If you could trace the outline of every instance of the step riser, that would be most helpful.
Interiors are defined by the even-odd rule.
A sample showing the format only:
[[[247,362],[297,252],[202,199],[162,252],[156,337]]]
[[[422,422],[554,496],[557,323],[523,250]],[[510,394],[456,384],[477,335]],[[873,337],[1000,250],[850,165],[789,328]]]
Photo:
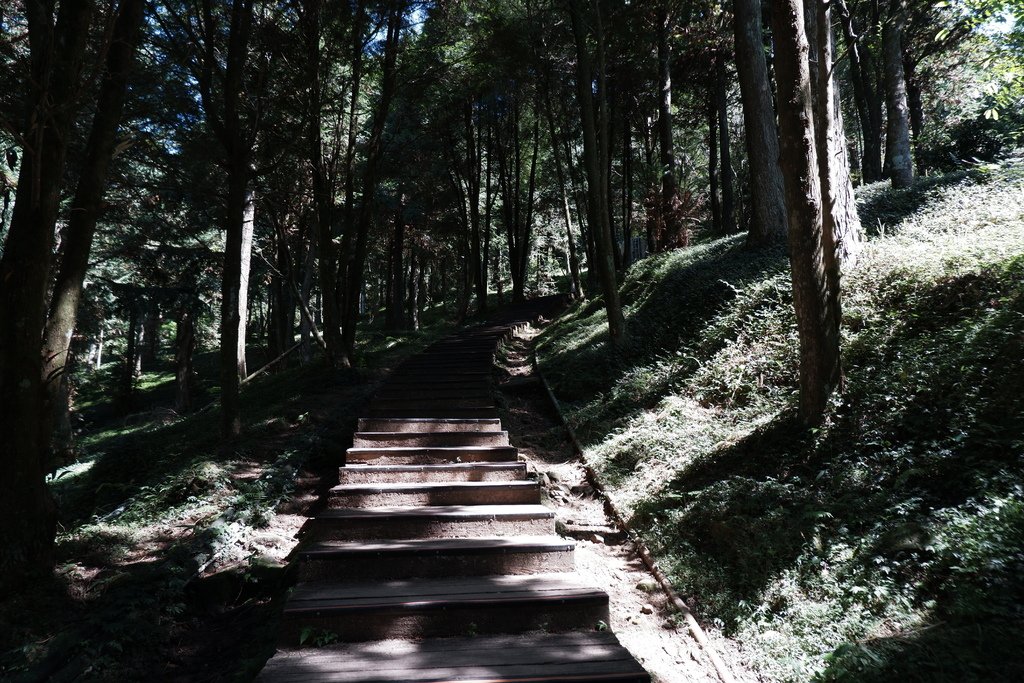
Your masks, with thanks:
[[[432,400],[449,402],[461,400],[476,403],[490,400],[493,401],[493,396],[487,388],[457,389],[429,388],[419,389],[389,389],[378,391],[374,400],[387,402],[409,400]]]
[[[494,409],[494,401],[492,397],[476,399],[466,399],[434,400],[421,398],[401,399],[375,399],[370,402],[370,410],[374,411],[389,410],[417,410],[422,412],[429,410],[479,410]]]
[[[569,572],[574,570],[573,550],[562,550],[551,552],[500,552],[468,554],[439,554],[417,557],[392,557],[385,555],[366,557],[354,557],[348,556],[338,559],[305,559],[298,564],[298,581],[341,580],[345,581],[394,580],[413,578],[443,578],[461,576],[479,576]]]
[[[582,603],[540,603],[528,605],[514,604],[501,606],[489,605],[484,608],[458,605],[447,608],[412,612],[405,610],[400,611],[319,613],[314,612],[298,613],[286,612],[283,619],[281,646],[297,646],[302,629],[310,627],[325,630],[337,635],[339,640],[346,642],[392,639],[412,639],[426,637],[443,637],[535,631],[560,632],[579,630],[594,630],[600,622],[609,622],[607,601],[594,600]]]
[[[447,505],[473,505],[540,504],[540,488],[517,487],[502,489],[433,491],[429,492],[387,492],[356,494],[341,494],[332,492],[328,499],[328,507],[335,508]]]
[[[521,535],[554,535],[554,518],[497,520],[493,519],[469,520],[447,519],[361,519],[327,520],[313,518],[307,525],[313,540],[365,540],[388,539],[443,538],[462,538]]]
[[[339,483],[344,484],[424,483],[451,482],[501,482],[523,480],[526,476],[526,467],[524,463],[521,468],[505,469],[483,468],[455,470],[382,471],[381,470],[361,471],[359,466],[339,468]]]
[[[492,449],[470,449],[454,452],[428,448],[402,452],[384,448],[362,449],[351,449],[347,452],[346,463],[365,462],[376,465],[422,465],[485,462],[516,462],[518,458],[518,450],[513,447],[499,447]]]
[[[406,421],[378,420],[363,418],[358,422],[358,432],[408,432],[412,433],[463,432],[485,432],[502,431],[498,420],[477,422]]]
[[[353,439],[353,448],[422,447],[426,448],[435,447],[462,447],[505,446],[509,445],[507,432],[446,432],[424,433],[409,432],[389,433],[357,432]]]
[[[380,409],[370,408],[367,412],[371,417],[398,418],[406,417],[413,418],[466,418],[495,419],[499,417],[497,409],[452,409],[441,407],[427,410],[421,409]]]

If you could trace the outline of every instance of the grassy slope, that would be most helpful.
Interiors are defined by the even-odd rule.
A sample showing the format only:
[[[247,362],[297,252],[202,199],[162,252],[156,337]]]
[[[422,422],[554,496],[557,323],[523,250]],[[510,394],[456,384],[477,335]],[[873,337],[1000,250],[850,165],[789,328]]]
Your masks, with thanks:
[[[78,399],[95,422],[80,439],[83,461],[61,471],[51,484],[61,515],[57,543],[58,567],[53,580],[0,603],[0,679],[12,680],[139,680],[154,675],[161,680],[249,680],[273,651],[277,613],[272,600],[287,580],[278,564],[292,548],[297,521],[274,516],[282,512],[299,514],[315,492],[316,474],[336,461],[376,375],[449,329],[450,323],[440,322],[424,332],[396,337],[368,331],[361,335],[362,374],[331,371],[320,362],[257,378],[242,390],[245,436],[228,452],[221,450],[217,408],[180,418],[165,408],[173,402],[173,373],[149,373],[140,380],[136,405],[148,411],[118,418],[107,387],[117,373],[105,373],[82,387]],[[202,386],[216,378],[216,364],[204,357],[197,362]]]
[[[988,680],[1024,676],[1022,610],[1024,594],[1024,168],[1018,165],[943,176],[897,194],[877,185],[860,192],[862,218],[872,234],[858,268],[845,278],[845,364],[848,386],[821,430],[805,431],[795,423],[796,338],[785,254],[749,254],[738,236],[647,259],[633,266],[623,286],[632,343],[616,360],[609,357],[600,301],[579,305],[544,333],[538,352],[543,370],[561,397],[592,462],[657,554],[680,591],[696,599],[700,613],[740,642],[752,668],[768,680]]]

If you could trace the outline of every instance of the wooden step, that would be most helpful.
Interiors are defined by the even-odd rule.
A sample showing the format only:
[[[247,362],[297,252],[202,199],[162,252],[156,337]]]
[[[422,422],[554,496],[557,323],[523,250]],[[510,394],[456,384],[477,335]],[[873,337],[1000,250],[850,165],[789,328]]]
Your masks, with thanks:
[[[541,505],[475,505],[471,506],[404,506],[373,508],[349,508],[327,509],[308,521],[306,527],[312,539],[320,541],[343,540],[482,537],[522,534],[531,535],[548,535],[554,533],[554,512]]]
[[[403,411],[414,410],[422,412],[432,410],[478,410],[495,409],[495,403],[493,397],[485,398],[453,399],[433,400],[428,398],[382,399],[371,399],[370,404],[370,410],[388,410]]]
[[[608,596],[603,590],[582,584],[572,573],[543,574],[361,582],[312,582],[296,585],[283,610],[281,639],[286,644],[298,644],[303,628],[327,630],[343,641],[359,641],[401,638],[437,637],[544,630],[549,632],[594,630],[600,622],[608,622]]]
[[[493,446],[509,446],[508,431],[444,432],[361,432],[354,433],[353,448],[419,447],[470,447]]]
[[[371,447],[367,448],[357,447],[348,449],[346,453],[346,462],[351,463],[365,462],[376,464],[417,465],[478,462],[515,462],[518,457],[518,449],[511,446],[451,446],[447,447]]]
[[[448,408],[442,405],[426,409],[422,408],[370,408],[367,412],[370,417],[387,417],[391,418],[410,417],[445,418],[467,418],[494,419],[499,417],[498,413],[496,408],[479,409],[481,408],[460,409]]]
[[[485,462],[432,465],[350,465],[339,469],[339,481],[345,484],[406,482],[500,481],[525,480],[527,471],[526,462],[493,463]]]
[[[258,683],[392,683],[400,681],[406,683],[575,683],[594,680],[609,683],[649,683],[650,677],[611,633],[589,632],[435,639],[341,644],[317,649],[283,650],[277,652],[257,679]]]
[[[424,418],[418,419],[412,418],[386,419],[360,418],[358,422],[358,431],[363,432],[454,432],[481,431],[490,432],[501,431],[500,420],[496,419],[487,420],[475,419],[434,419]]]
[[[334,580],[375,580],[417,578],[572,572],[574,542],[555,536],[518,536],[514,537],[488,537],[453,539],[429,539],[340,542],[315,543],[299,553],[298,581]]]
[[[498,482],[435,482],[401,483],[342,484],[329,489],[327,505],[332,508],[444,505],[496,505],[539,504],[541,500],[539,483],[532,481]]]
[[[434,386],[425,386],[420,388],[412,388],[406,387],[392,388],[384,387],[375,394],[374,401],[421,400],[442,401],[449,405],[452,401],[462,400],[477,403],[489,400],[493,405],[493,394],[489,387],[483,387],[471,389],[467,388],[454,388],[450,389]]]

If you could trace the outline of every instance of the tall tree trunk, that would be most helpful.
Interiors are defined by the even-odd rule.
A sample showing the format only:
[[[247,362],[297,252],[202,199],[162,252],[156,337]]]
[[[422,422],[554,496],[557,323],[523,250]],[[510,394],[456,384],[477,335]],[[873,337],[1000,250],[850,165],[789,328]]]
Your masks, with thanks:
[[[52,569],[56,510],[44,480],[43,465],[49,442],[49,411],[44,400],[42,342],[54,236],[70,126],[76,112],[75,102],[92,10],[92,2],[61,2],[55,22],[52,1],[27,0],[24,4],[28,28],[29,72],[25,81],[27,107],[22,131],[23,149],[15,202],[0,263],[0,432],[3,436],[2,462],[4,475],[0,480],[0,537],[4,538],[0,555],[0,594],[32,577],[44,576]]]
[[[722,213],[719,193],[718,162],[718,154],[719,120],[716,107],[712,98],[709,102],[707,111],[709,132],[708,161],[709,190],[713,231],[720,235],[723,231]]]
[[[786,213],[782,173],[779,164],[778,134],[771,88],[763,46],[762,8],[760,0],[734,0],[734,27],[738,76],[743,104],[747,151],[750,169],[751,199],[753,216],[748,231],[747,244],[753,246],[781,243],[786,239]]]
[[[548,133],[551,138],[551,156],[555,161],[555,175],[562,198],[562,214],[565,219],[565,231],[566,251],[568,252],[569,270],[571,277],[569,295],[574,299],[578,299],[584,294],[580,277],[580,259],[575,248],[575,240],[572,236],[572,219],[569,209],[569,200],[568,191],[565,186],[565,172],[562,166],[562,157],[558,150],[558,133],[555,127],[555,119],[554,110],[551,105],[551,93],[549,89],[545,94],[545,113],[548,118]]]
[[[602,191],[607,186],[603,181],[592,90],[593,74],[585,29],[585,22],[579,0],[568,0],[577,56],[577,94],[582,114],[584,159],[588,183],[588,215],[590,224],[595,232],[595,261],[589,265],[597,270],[603,291],[609,329],[609,338],[613,348],[622,348],[626,339],[625,321],[621,306],[612,256],[612,237],[606,209],[607,198]],[[604,40],[598,14],[597,29],[597,40],[599,44]]]
[[[110,43],[107,52],[106,69],[98,97],[96,111],[85,152],[85,156],[63,239],[63,254],[54,285],[43,341],[43,377],[48,413],[54,415],[58,425],[65,422],[70,410],[70,379],[66,370],[96,224],[101,211],[110,163],[115,153],[117,129],[122,116],[128,79],[144,11],[144,0],[121,0]],[[51,447],[55,454],[66,454],[74,449],[72,432],[59,428],[53,436]]]
[[[854,22],[854,18],[848,9],[845,0],[836,0],[836,6],[842,25],[850,61],[850,78],[853,85],[856,105],[863,141],[863,152],[861,165],[864,182],[874,182],[882,177],[881,110],[881,102],[877,96],[873,81],[873,69],[867,47],[858,35]]]
[[[910,143],[910,132],[909,109],[903,62],[902,37],[905,20],[905,3],[901,0],[897,0],[892,14],[884,23],[882,33],[882,53],[885,78],[887,118],[886,149],[885,165],[894,188],[905,188],[913,185],[914,175]]]
[[[720,175],[722,194],[722,233],[731,234],[736,231],[735,208],[733,185],[733,172],[731,162],[729,121],[728,114],[727,71],[724,57],[718,56],[716,60],[715,97],[718,116],[718,125],[720,152]]]
[[[250,185],[246,191],[242,222],[241,242],[239,251],[238,322],[238,327],[236,349],[236,364],[240,380],[248,376],[246,356],[247,342],[247,324],[249,315],[249,298],[248,294],[251,264],[251,258],[254,233],[255,205],[253,191]]]
[[[386,314],[386,326],[392,330],[401,330],[405,324],[403,311],[405,271],[405,266],[403,261],[405,249],[405,234],[404,207],[401,197],[394,219],[394,229],[391,243],[389,269],[391,276],[388,289],[390,295],[387,303]]]
[[[622,266],[623,270],[627,270],[634,260],[634,256],[632,248],[632,205],[633,199],[632,148],[632,136],[631,119],[627,112],[623,116],[623,147],[622,170],[622,219],[623,251]]]
[[[833,315],[837,329],[841,319],[840,300],[840,271],[843,266],[852,267],[855,263],[861,247],[862,231],[850,174],[849,154],[837,81],[834,77],[834,38],[832,30],[831,6],[824,3],[813,3],[805,16],[813,58],[809,64],[815,103],[815,128],[823,209],[823,257],[830,290],[836,294],[830,299],[835,308]]]
[[[421,282],[421,273],[422,265],[419,258],[417,247],[413,243],[410,247],[410,260],[407,307],[408,315],[408,326],[410,330],[415,331],[420,330],[419,308],[418,304],[420,297],[419,289]]]
[[[672,83],[671,78],[671,55],[669,43],[670,19],[667,4],[661,4],[658,9],[658,16],[659,110],[658,128],[661,171],[661,205],[658,212],[660,225],[654,240],[656,251],[686,243],[685,235],[686,228],[681,219],[679,191],[675,175],[674,143],[671,116]]]
[[[191,412],[193,404],[192,398],[193,380],[193,356],[195,345],[195,331],[194,306],[189,303],[183,303],[179,309],[176,324],[175,353],[175,372],[176,386],[175,411],[179,414],[185,414]]]
[[[381,90],[374,115],[371,132],[366,144],[366,159],[364,167],[362,193],[355,225],[355,242],[347,258],[345,307],[343,312],[342,345],[346,364],[350,365],[354,356],[356,326],[359,316],[359,299],[364,283],[364,268],[368,246],[367,244],[378,182],[379,164],[383,149],[383,136],[386,121],[391,109],[391,104],[396,88],[396,67],[400,36],[405,7],[405,0],[392,0],[387,23],[381,81]]]
[[[784,175],[787,204],[789,246],[794,302],[800,346],[800,415],[807,424],[818,424],[822,418],[831,392],[838,386],[841,377],[838,321],[833,319],[830,298],[839,293],[830,291],[823,256],[823,214],[818,159],[815,138],[813,102],[809,64],[809,48],[802,0],[781,0],[773,6],[772,25],[776,48],[774,67],[777,75],[781,164],[790,171]]]

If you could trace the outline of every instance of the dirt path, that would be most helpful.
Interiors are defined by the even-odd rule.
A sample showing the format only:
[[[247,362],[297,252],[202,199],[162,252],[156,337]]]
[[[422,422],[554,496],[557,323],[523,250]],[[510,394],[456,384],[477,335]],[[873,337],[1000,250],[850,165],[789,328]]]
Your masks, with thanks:
[[[566,433],[551,405],[532,363],[532,344],[539,330],[529,327],[507,345],[500,364],[498,383],[502,422],[514,437],[513,442],[537,472],[544,486],[547,504],[555,508],[560,532],[577,540],[576,561],[577,570],[585,580],[606,590],[610,596],[610,629],[651,674],[654,680],[664,683],[718,683],[720,679],[707,656],[693,638],[622,532],[618,530],[606,514],[601,499],[587,482],[584,468],[572,450]],[[738,680],[757,680],[739,669],[735,654],[727,641],[716,644]]]

